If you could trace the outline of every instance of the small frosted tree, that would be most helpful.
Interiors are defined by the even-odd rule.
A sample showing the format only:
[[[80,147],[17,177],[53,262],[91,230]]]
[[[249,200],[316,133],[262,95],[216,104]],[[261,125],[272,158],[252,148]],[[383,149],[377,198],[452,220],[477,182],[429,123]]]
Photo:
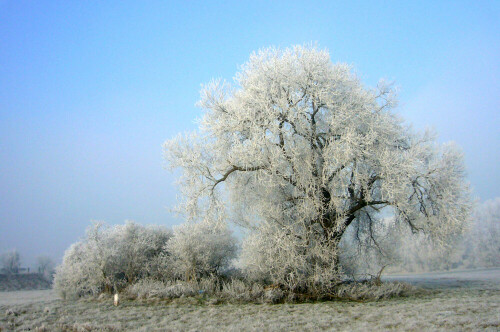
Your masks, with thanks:
[[[478,205],[472,217],[471,226],[469,231],[465,237],[465,249],[463,255],[465,260],[464,264],[468,267],[500,267],[500,196],[494,199],[488,200]]]
[[[37,262],[38,272],[46,278],[49,279],[51,278],[54,271],[55,266],[54,261],[51,257],[45,255],[41,255],[36,258]]]
[[[425,232],[437,240],[445,238],[447,233],[460,231],[470,209],[469,190],[465,178],[462,154],[453,144],[438,146],[429,132],[416,133],[391,110],[396,104],[394,90],[382,80],[375,89],[365,88],[347,64],[332,64],[328,52],[311,47],[296,46],[285,50],[269,48],[253,54],[236,75],[235,86],[217,79],[202,89],[199,105],[206,111],[200,120],[200,131],[187,135],[180,135],[164,144],[166,158],[172,168],[182,168],[180,183],[184,199],[178,207],[192,219],[226,203],[231,219],[254,232],[250,240],[257,244],[260,236],[267,236],[274,245],[268,247],[272,255],[264,250],[266,243],[246,246],[255,250],[245,255],[266,255],[273,258],[273,264],[268,264],[268,273],[274,281],[291,280],[298,277],[308,285],[314,284],[317,276],[338,274],[339,243],[351,225],[357,225],[359,231],[376,241],[375,226],[386,215],[393,215],[395,223],[405,224],[414,232]]]
[[[3,267],[3,269],[6,273],[10,274],[14,274],[19,272],[20,264],[20,255],[18,251],[14,249],[8,252],[4,253],[0,256],[0,261]]]

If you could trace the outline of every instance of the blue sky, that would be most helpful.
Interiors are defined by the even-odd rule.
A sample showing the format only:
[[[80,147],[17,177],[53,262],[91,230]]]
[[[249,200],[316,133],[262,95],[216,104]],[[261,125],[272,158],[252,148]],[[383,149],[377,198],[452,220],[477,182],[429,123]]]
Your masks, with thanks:
[[[42,1],[0,0],[0,252],[17,247],[29,266],[37,254],[48,254],[59,259],[66,248],[80,237],[92,219],[121,224],[126,219],[172,226],[180,221],[168,212],[176,200],[175,176],[163,169],[161,143],[177,133],[196,129],[195,119],[202,112],[195,107],[201,84],[218,77],[231,79],[251,52],[271,45],[283,47],[312,42],[330,50],[332,61],[351,63],[367,85],[372,86],[382,77],[395,81],[400,88],[400,114],[417,128],[435,127],[440,142],[455,141],[464,149],[470,181],[476,196],[484,200],[500,196],[500,81],[500,2],[476,1],[271,1]]]

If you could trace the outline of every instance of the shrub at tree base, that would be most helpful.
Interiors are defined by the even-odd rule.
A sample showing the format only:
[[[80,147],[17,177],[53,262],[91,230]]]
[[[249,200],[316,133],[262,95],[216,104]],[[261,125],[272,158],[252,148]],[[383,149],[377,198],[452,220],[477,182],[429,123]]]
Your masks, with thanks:
[[[220,275],[229,264],[236,254],[236,241],[228,228],[226,223],[216,222],[212,222],[205,220],[198,223],[187,223],[174,227],[173,236],[165,246],[165,250],[171,258],[172,267],[175,272],[176,277],[183,278],[188,281],[197,279],[213,275]]]
[[[196,281],[202,278],[218,277],[226,270],[231,259],[235,257],[236,247],[235,241],[226,225],[221,223],[215,224],[208,221],[197,223],[189,223],[176,227],[173,233],[165,228],[156,226],[143,226],[130,222],[112,227],[108,227],[101,223],[96,223],[88,229],[84,239],[72,245],[65,253],[62,265],[57,268],[54,283],[55,288],[64,296],[82,296],[87,294],[96,295],[102,292],[118,291],[129,285],[141,285],[148,286],[151,280],[173,282],[185,278],[186,281]],[[178,284],[174,284],[172,289],[165,291],[169,294],[176,291]]]
[[[426,291],[402,282],[390,282],[379,284],[371,282],[352,282],[340,284],[331,288],[329,293],[324,293],[320,296],[302,293],[295,293],[272,286],[264,286],[260,283],[234,279],[223,281],[213,278],[206,278],[197,282],[168,281],[164,282],[156,280],[142,280],[124,290],[124,296],[130,300],[158,300],[173,301],[179,299],[194,298],[196,303],[218,304],[223,303],[269,303],[298,302],[322,300],[333,300],[344,299],[358,301],[373,301],[397,297],[403,297],[426,294]]]

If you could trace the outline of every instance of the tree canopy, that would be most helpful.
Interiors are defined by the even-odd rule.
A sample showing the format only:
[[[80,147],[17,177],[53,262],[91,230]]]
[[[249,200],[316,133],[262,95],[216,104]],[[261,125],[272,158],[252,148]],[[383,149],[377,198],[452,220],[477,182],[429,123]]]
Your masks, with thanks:
[[[349,227],[356,227],[356,234],[366,234],[376,242],[374,227],[389,215],[394,222],[406,224],[413,232],[423,231],[440,240],[451,233],[460,231],[469,214],[470,206],[469,189],[466,181],[462,153],[452,144],[439,146],[430,132],[417,133],[392,110],[397,104],[394,88],[383,80],[373,89],[363,85],[350,66],[343,64],[332,64],[328,51],[306,46],[296,46],[286,49],[267,48],[252,54],[236,75],[234,85],[218,79],[203,87],[199,104],[205,111],[199,122],[199,131],[167,140],[164,147],[169,166],[183,169],[180,185],[183,196],[179,209],[193,220],[217,210],[221,216],[261,234],[279,232],[283,241],[295,248],[297,257],[318,248],[333,260],[326,265],[335,265],[339,243]],[[325,265],[316,259],[306,259],[305,264]]]

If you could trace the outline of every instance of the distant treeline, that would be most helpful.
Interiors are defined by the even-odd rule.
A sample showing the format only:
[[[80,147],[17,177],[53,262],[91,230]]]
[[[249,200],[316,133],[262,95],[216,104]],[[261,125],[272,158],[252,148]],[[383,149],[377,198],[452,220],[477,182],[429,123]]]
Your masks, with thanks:
[[[43,275],[47,279],[51,279],[54,272],[55,266],[53,259],[51,257],[43,255],[37,257],[37,265],[35,269],[31,269],[30,267],[21,267],[21,256],[19,252],[15,249],[10,251],[0,254],[0,274],[10,275],[17,274],[28,274],[32,273]]]
[[[373,274],[385,267],[384,272],[419,272],[442,271],[454,269],[466,269],[500,267],[500,197],[477,205],[469,223],[462,233],[452,234],[444,241],[437,241],[430,236],[423,233],[414,234],[406,228],[401,228],[388,222],[392,226],[382,226],[377,229],[382,240],[376,243],[369,238],[362,242],[362,247],[351,246],[348,239],[344,243],[344,267],[347,272],[354,275]],[[359,255],[360,250],[369,253],[365,255]],[[355,233],[355,229],[351,229],[352,233]],[[351,233],[351,237],[356,235]]]

